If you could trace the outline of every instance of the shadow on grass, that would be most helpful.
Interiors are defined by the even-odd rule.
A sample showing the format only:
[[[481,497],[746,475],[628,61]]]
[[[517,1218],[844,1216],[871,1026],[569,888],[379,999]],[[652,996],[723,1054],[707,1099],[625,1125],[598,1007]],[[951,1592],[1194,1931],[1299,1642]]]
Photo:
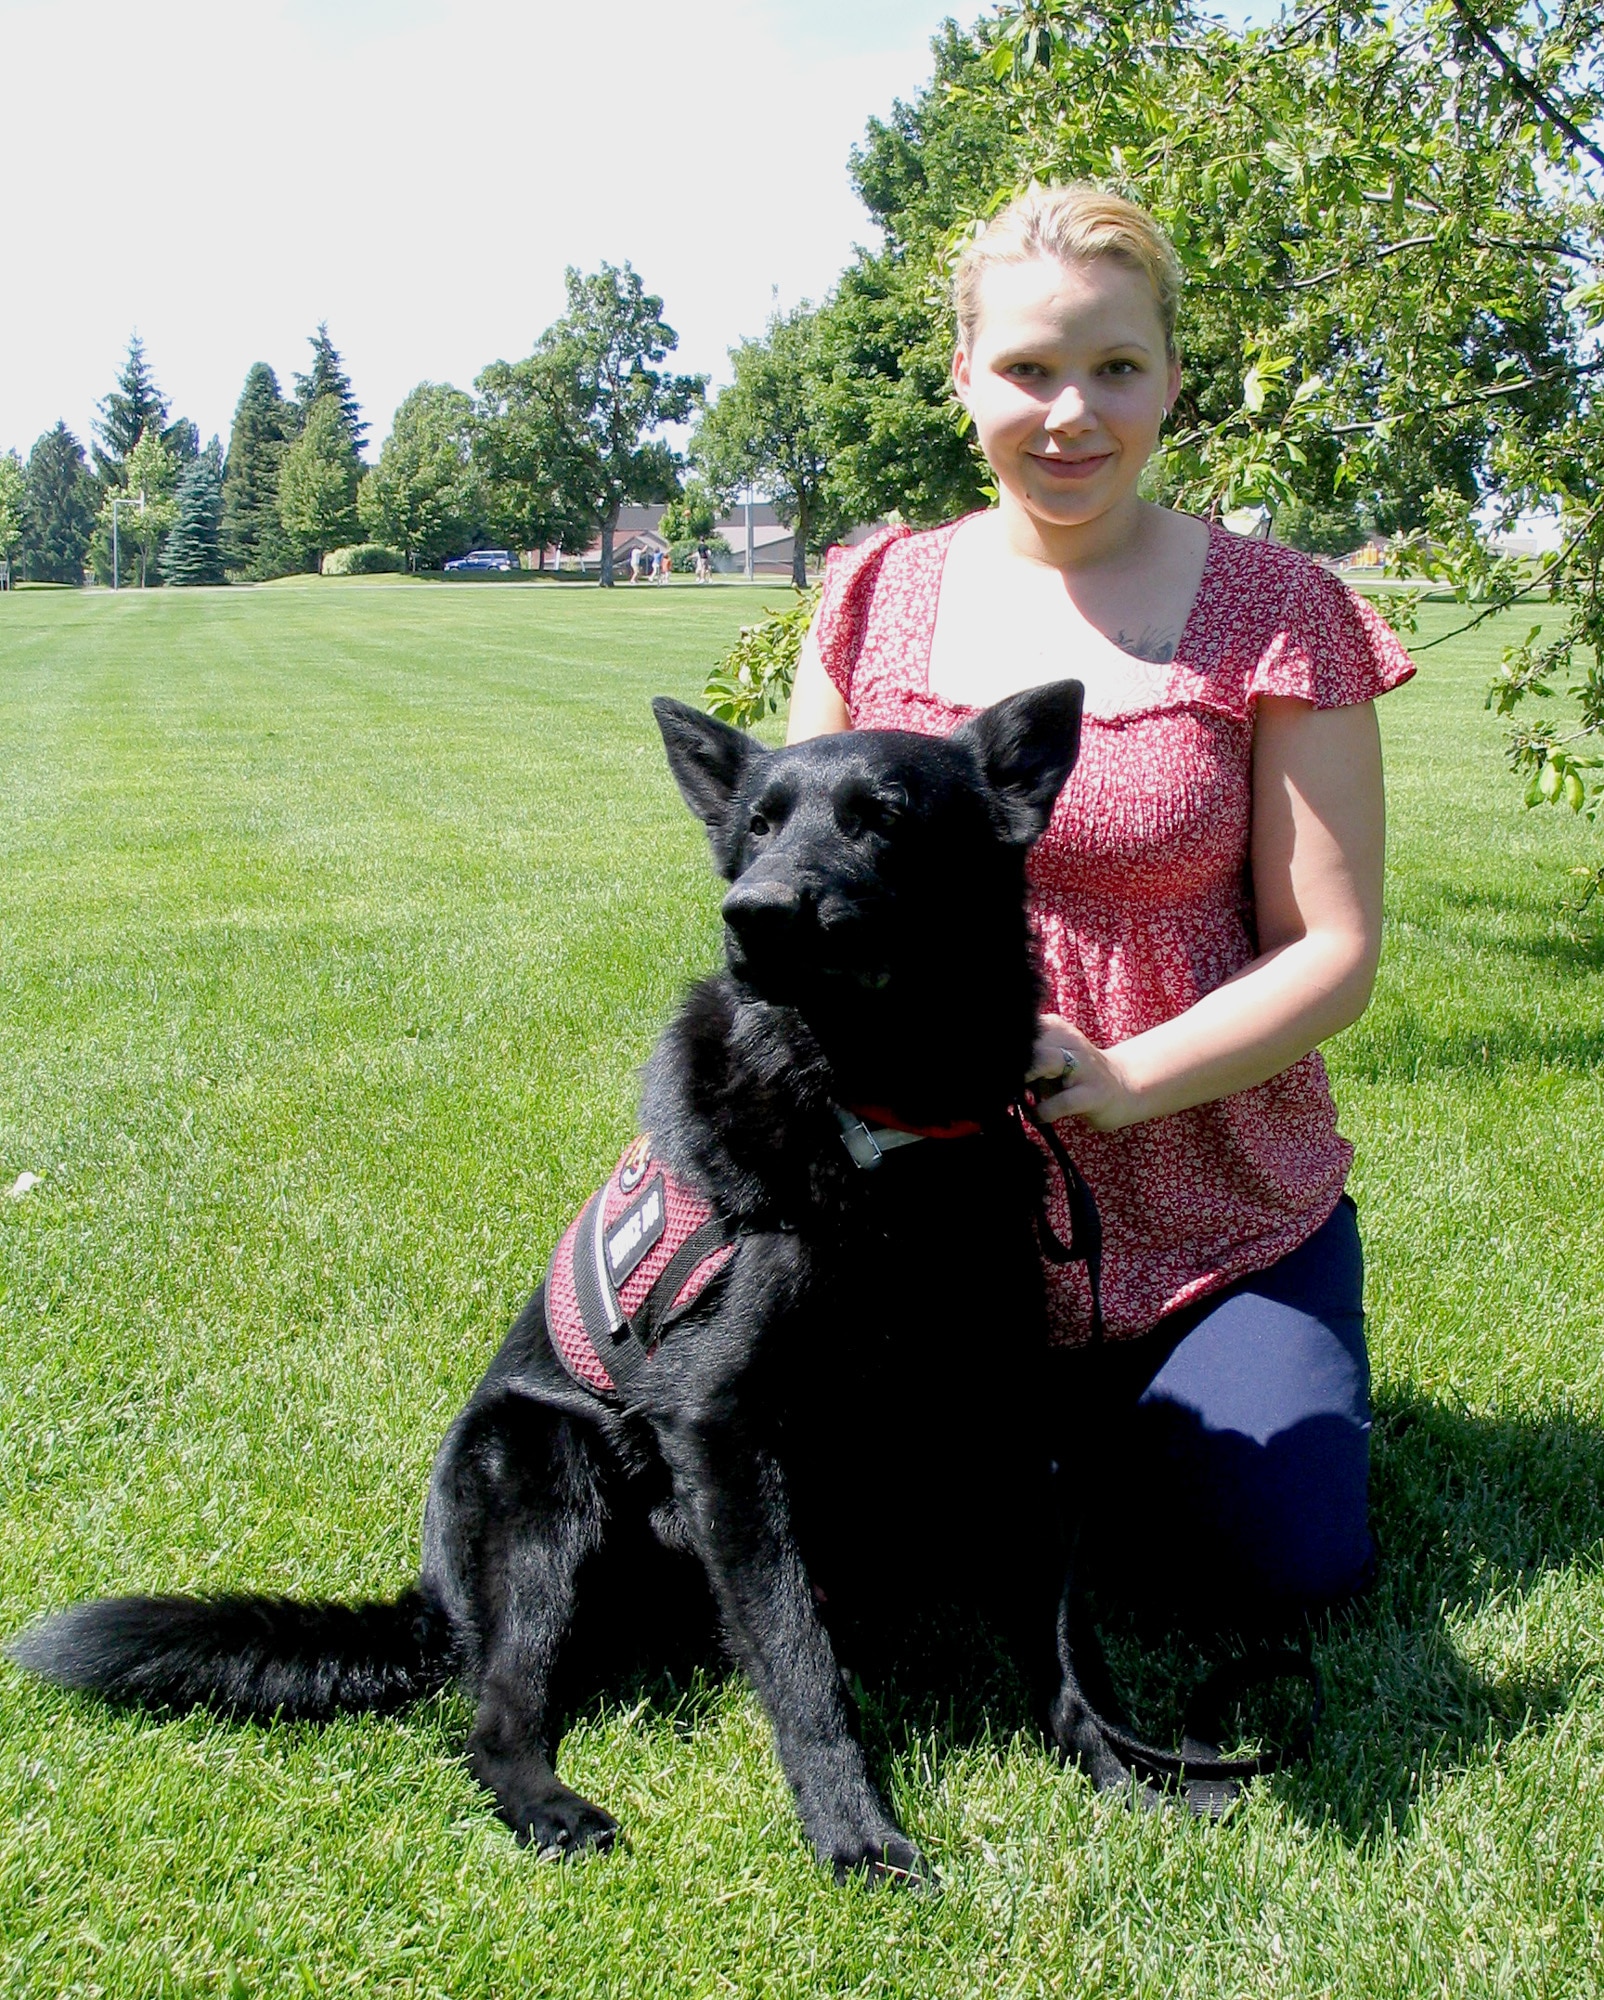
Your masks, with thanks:
[[[1309,1825],[1333,1826],[1352,1843],[1407,1826],[1424,1790],[1496,1757],[1500,1744],[1554,1721],[1574,1698],[1576,1676],[1565,1669],[1561,1637],[1542,1668],[1489,1675],[1465,1659],[1453,1634],[1464,1621],[1502,1605],[1518,1627],[1520,1604],[1576,1563],[1594,1564],[1604,1543],[1604,1426],[1567,1411],[1476,1415],[1431,1400],[1391,1398],[1377,1402],[1371,1506],[1382,1557],[1377,1584],[1364,1599],[1316,1625],[1313,1646],[1325,1680],[1326,1708],[1310,1761],[1270,1780],[1283,1804]],[[1032,1735],[1038,1726],[1026,1691],[995,1637],[974,1620],[934,1607],[905,1631],[893,1657],[857,1686],[866,1741],[882,1779],[911,1759]],[[1187,1696],[1207,1664],[1236,1650],[1230,1637],[1161,1634],[1148,1619],[1100,1605],[1114,1675],[1142,1732],[1157,1743],[1176,1741]],[[677,1659],[613,1656],[616,1670],[588,1695],[645,1709],[689,1732],[719,1699],[720,1676],[710,1623],[684,1627]]]
[[[1315,1626],[1313,1649],[1325,1682],[1326,1706],[1310,1759],[1269,1779],[1277,1800],[1310,1827],[1332,1827],[1351,1843],[1408,1830],[1421,1798],[1438,1781],[1494,1761],[1502,1744],[1553,1723],[1573,1701],[1583,1662],[1567,1666],[1563,1601],[1543,1605],[1544,1665],[1489,1674],[1464,1657],[1454,1630],[1486,1611],[1519,1630],[1523,1605],[1570,1569],[1596,1566],[1604,1545],[1604,1425],[1564,1409],[1481,1415],[1424,1398],[1377,1398],[1372,1465],[1372,1518],[1381,1551],[1380,1574],[1368,1596]],[[732,1669],[720,1645],[710,1595],[694,1561],[657,1554],[642,1566],[638,1549],[610,1586],[589,1596],[595,1611],[578,1640],[559,1703],[564,1726],[618,1710],[687,1738],[715,1722]],[[870,1756],[887,1790],[945,1755],[1037,1734],[1032,1704],[999,1639],[974,1618],[934,1604],[900,1631],[895,1647],[854,1685]],[[1238,1650],[1235,1635],[1172,1633],[1124,1608],[1098,1605],[1114,1676],[1139,1732],[1156,1744],[1177,1743],[1187,1697],[1207,1666]],[[423,1703],[399,1724],[459,1750],[471,1721],[471,1705],[454,1693]],[[317,1725],[292,1725],[295,1738]]]
[[[1584,974],[1604,972],[1604,911],[1592,906],[1578,918],[1569,907],[1571,883],[1558,884],[1545,875],[1523,894],[1492,886],[1416,878],[1411,881],[1404,906],[1395,913],[1403,920],[1424,924],[1478,950]]]
[[[1604,1067],[1604,1028],[1590,1030],[1580,1024],[1508,1019],[1477,1028],[1445,1029],[1431,1017],[1390,1006],[1378,1011],[1375,1023],[1349,1035],[1332,1067],[1338,1075],[1377,1085],[1407,1085],[1455,1071],[1490,1078],[1513,1069],[1560,1071],[1583,1076]]]
[[[1465,1659],[1454,1639],[1454,1625],[1506,1604],[1519,1624],[1519,1605],[1572,1565],[1596,1565],[1604,1536],[1604,1426],[1562,1409],[1537,1413],[1471,1414],[1422,1398],[1378,1401],[1373,1448],[1372,1515],[1383,1558],[1376,1586],[1367,1598],[1330,1621],[1318,1641],[1330,1694],[1323,1739],[1311,1764],[1276,1781],[1295,1811],[1335,1825],[1353,1841],[1405,1822],[1426,1784],[1492,1759],[1500,1743],[1554,1720],[1574,1698],[1576,1676],[1558,1663],[1491,1677]]]

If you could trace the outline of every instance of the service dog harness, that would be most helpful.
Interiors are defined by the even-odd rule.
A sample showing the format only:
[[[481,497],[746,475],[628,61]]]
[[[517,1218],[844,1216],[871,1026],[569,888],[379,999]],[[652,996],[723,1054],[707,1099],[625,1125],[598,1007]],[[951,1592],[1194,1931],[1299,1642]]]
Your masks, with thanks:
[[[560,1240],[548,1273],[545,1297],[546,1329],[554,1351],[575,1382],[601,1396],[622,1396],[673,1326],[690,1310],[730,1259],[738,1232],[704,1195],[689,1186],[653,1155],[650,1135],[638,1137]],[[1055,1262],[1086,1261],[1093,1300],[1095,1333],[1102,1336],[1099,1290],[1100,1228],[1091,1192],[1051,1128],[1039,1121],[1027,1099],[1012,1108],[1039,1132],[1064,1178],[1072,1224],[1071,1245],[1062,1245],[1041,1212],[1037,1221],[1044,1253]],[[984,1128],[971,1120],[924,1128],[907,1124],[885,1107],[834,1107],[845,1151],[860,1171],[874,1171],[888,1153],[921,1141],[978,1137]]]
[[[545,1299],[547,1333],[559,1360],[578,1384],[602,1396],[624,1393],[674,1323],[697,1301],[734,1252],[735,1232],[704,1196],[688,1186],[652,1154],[650,1135],[637,1138],[561,1239],[548,1272]]]
[[[700,1299],[734,1254],[738,1232],[704,1195],[687,1185],[653,1154],[649,1134],[636,1139],[560,1240],[544,1288],[546,1328],[553,1349],[573,1381],[601,1398],[621,1399],[673,1327]],[[1180,1781],[1192,1811],[1214,1817],[1232,1803],[1242,1781],[1305,1752],[1322,1704],[1319,1677],[1306,1648],[1299,1653],[1275,1652],[1215,1671],[1195,1696],[1180,1753],[1154,1748],[1086,1703],[1085,1712],[1106,1743],[1134,1771],[1162,1783]],[[1061,1243],[1041,1207],[1036,1221],[1042,1253],[1053,1262],[1084,1261],[1091,1291],[1094,1340],[1103,1338],[1100,1298],[1101,1230],[1094,1197],[1061,1141],[1027,1093],[1008,1108],[1045,1146],[1063,1180],[1071,1219],[1071,1242]],[[1257,1758],[1224,1759],[1216,1749],[1228,1700],[1250,1685],[1288,1676],[1307,1680],[1313,1693],[1312,1713],[1289,1747]],[[984,1128],[971,1122],[923,1128],[907,1124],[883,1106],[836,1107],[843,1145],[860,1171],[875,1171],[887,1154],[920,1141],[978,1137]],[[1067,1651],[1097,1658],[1101,1647],[1073,1582],[1064,1600],[1069,1627],[1060,1636]]]

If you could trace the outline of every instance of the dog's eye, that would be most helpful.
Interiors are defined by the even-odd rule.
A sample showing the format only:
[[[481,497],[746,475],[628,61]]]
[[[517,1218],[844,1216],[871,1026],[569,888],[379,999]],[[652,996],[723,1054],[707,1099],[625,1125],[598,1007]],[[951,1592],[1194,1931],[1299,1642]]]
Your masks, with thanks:
[[[749,821],[749,832],[755,836],[761,837],[770,831],[769,821],[760,813],[753,813]]]
[[[899,816],[902,801],[874,795],[857,799],[850,808],[840,816],[843,831],[853,837],[868,833],[885,833]]]

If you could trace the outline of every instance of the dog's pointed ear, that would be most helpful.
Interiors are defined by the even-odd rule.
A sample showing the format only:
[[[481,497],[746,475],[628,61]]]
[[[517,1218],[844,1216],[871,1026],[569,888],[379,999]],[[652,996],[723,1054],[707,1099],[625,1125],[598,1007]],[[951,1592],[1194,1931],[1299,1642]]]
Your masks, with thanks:
[[[729,806],[752,761],[768,754],[756,739],[706,713],[672,698],[659,696],[651,703],[661,733],[670,768],[686,804],[715,837],[726,830]]]
[[[1060,792],[1077,759],[1084,685],[1072,679],[1025,690],[998,702],[958,728],[953,740],[967,743],[977,756],[989,785],[1000,803],[1010,842],[1029,846],[1045,831]]]

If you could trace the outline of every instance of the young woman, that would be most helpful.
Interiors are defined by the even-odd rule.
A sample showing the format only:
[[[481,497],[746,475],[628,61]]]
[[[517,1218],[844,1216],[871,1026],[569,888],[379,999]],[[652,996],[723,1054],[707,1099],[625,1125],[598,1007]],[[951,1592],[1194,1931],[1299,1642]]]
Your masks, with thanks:
[[[1080,1266],[1048,1269],[1054,1340],[1085,1357],[1065,1367],[1065,1397],[1078,1400],[1096,1367],[1099,1406],[1129,1413],[1101,1426],[1098,1462],[1081,1461],[1099,1537],[1143,1587],[1247,1619],[1332,1603],[1364,1585],[1374,1560],[1366,1516],[1369,1412],[1357,1221],[1342,1189],[1350,1162],[1316,1048],[1365,1009],[1380,951],[1383,787],[1373,698],[1411,675],[1410,661],[1373,611],[1305,556],[1142,501],[1137,484],[1180,386],[1174,327],[1181,274],[1171,246],[1146,212],[1090,186],[1033,189],[1000,214],[959,263],[953,381],[997,482],[998,507],[924,534],[889,528],[852,551],[834,550],[793,693],[790,738],[866,725],[945,733],[977,709],[1027,685],[1074,676],[1087,690],[1080,760],[1030,867],[1049,1003],[1037,1051],[1045,1103],[1096,1194],[1104,1225],[1104,1347],[1089,1354],[1090,1303]]]

